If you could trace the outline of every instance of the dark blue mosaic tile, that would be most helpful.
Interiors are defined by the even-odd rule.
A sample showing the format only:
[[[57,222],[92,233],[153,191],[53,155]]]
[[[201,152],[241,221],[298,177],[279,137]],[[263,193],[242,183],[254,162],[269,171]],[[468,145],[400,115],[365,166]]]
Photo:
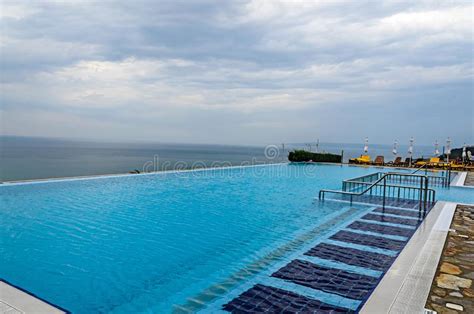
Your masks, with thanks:
[[[379,233],[389,235],[409,237],[414,233],[415,229],[401,228],[392,226],[388,226],[374,223],[369,223],[362,221],[355,221],[347,227],[353,229],[359,230]]]
[[[416,226],[420,224],[421,222],[420,220],[408,219],[403,218],[399,217],[395,217],[383,215],[371,214],[370,213],[365,215],[360,219],[375,221],[379,222],[383,222],[399,224],[412,226]]]
[[[388,269],[395,258],[388,255],[339,246],[325,243],[321,243],[307,252],[306,251],[305,255],[317,257],[323,259],[327,259],[347,264],[371,269],[381,271]]]
[[[403,207],[407,206],[410,207],[414,206],[416,204],[412,204],[412,202],[408,202],[402,199],[386,199],[385,204],[386,206]],[[380,202],[378,203],[383,204],[383,200]]]
[[[385,207],[393,207],[411,209],[417,209],[421,206],[419,200],[415,200],[399,198],[387,197],[385,199]],[[383,197],[374,195],[363,195],[359,196],[352,196],[353,202],[359,202],[377,205],[383,205]],[[349,202],[351,198],[347,195],[335,195],[330,198],[335,199],[343,200]],[[435,204],[428,202],[426,210],[429,211]]]
[[[391,205],[394,207],[404,208],[409,209],[414,209],[419,210],[420,206],[420,204],[419,200],[412,200],[400,199],[397,203],[397,205]],[[428,202],[427,201],[426,207],[426,211],[429,211],[434,205],[434,203]],[[422,202],[421,207],[422,211],[424,211],[424,205]],[[385,204],[387,205],[385,206],[390,206],[390,205]]]
[[[302,296],[292,292],[277,288],[258,284],[223,306],[223,310],[233,313],[314,313],[330,314],[343,313],[354,313],[354,311],[349,309],[330,305],[317,300]]]
[[[385,206],[397,207],[402,208],[411,209],[415,209],[419,207],[419,200],[398,199],[397,199],[391,199],[387,201],[386,200]],[[383,202],[382,202],[378,204],[383,204]]]
[[[351,299],[362,300],[374,289],[378,282],[378,278],[327,267],[317,265],[307,261],[298,260],[294,260],[273,274],[271,276],[290,281],[294,283],[329,293],[337,294]]]
[[[362,234],[346,231],[339,231],[339,232],[330,237],[330,239],[345,242],[375,247],[389,250],[400,251],[404,246],[406,242],[398,240],[391,239],[370,235]]]
[[[379,213],[383,213],[401,216],[408,217],[419,218],[423,218],[423,211],[406,210],[400,209],[390,208],[386,208],[378,207],[373,211]]]
[[[417,208],[418,205],[419,207],[419,199],[418,201],[403,199],[399,199],[401,200],[396,200],[395,202],[391,202],[388,204],[386,204],[386,206],[390,206],[402,208],[413,209]]]

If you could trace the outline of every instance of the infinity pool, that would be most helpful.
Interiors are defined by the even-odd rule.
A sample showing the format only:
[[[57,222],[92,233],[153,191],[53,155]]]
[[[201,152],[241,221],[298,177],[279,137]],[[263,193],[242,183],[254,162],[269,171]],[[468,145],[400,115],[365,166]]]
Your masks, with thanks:
[[[307,165],[282,164],[275,165],[83,179],[63,180],[18,184],[5,184],[0,187],[0,255],[0,277],[74,313],[109,312],[120,313],[143,312],[169,312],[178,308],[210,287],[225,281],[232,275],[261,260],[267,261],[272,252],[279,249],[282,254],[291,254],[298,244],[292,246],[284,245],[320,226],[336,230],[353,218],[349,214],[328,227],[325,223],[349,209],[344,204],[331,202],[320,203],[313,200],[321,188],[340,189],[341,180],[377,171],[373,168],[338,166],[317,164]],[[438,189],[437,199],[474,203],[474,191],[461,188]],[[368,209],[359,205],[356,210],[362,212]],[[248,280],[253,274],[249,274],[241,280]]]

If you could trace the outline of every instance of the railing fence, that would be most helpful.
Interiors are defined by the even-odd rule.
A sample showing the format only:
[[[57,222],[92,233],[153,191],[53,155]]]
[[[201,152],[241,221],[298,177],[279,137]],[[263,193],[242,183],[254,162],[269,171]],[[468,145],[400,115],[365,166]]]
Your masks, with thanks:
[[[419,208],[426,210],[428,202],[435,202],[436,193],[434,189],[429,188],[431,179],[431,185],[435,185],[437,181],[433,178],[426,175],[395,173],[383,173],[379,172],[343,181],[341,191],[331,190],[321,190],[319,193],[319,199],[324,200],[326,193],[340,194],[352,203],[355,198],[363,196],[377,196],[382,198],[383,207],[385,207],[386,199],[389,198],[414,200],[419,201]],[[411,185],[402,185],[402,183],[408,183]]]

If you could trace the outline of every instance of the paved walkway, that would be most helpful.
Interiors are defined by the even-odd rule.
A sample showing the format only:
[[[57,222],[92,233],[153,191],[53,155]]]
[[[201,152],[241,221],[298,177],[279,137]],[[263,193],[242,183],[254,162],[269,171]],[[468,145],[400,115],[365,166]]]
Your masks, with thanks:
[[[31,294],[17,288],[2,280],[0,280],[0,313],[11,314],[64,314],[66,312],[46,302]]]
[[[474,288],[473,284],[474,278],[474,206],[466,206],[458,205],[452,222],[451,227],[437,270],[426,305],[426,308],[433,310],[441,314],[474,313]],[[472,175],[470,179],[474,179]]]
[[[464,185],[469,186],[474,186],[474,172],[467,172],[467,175]]]

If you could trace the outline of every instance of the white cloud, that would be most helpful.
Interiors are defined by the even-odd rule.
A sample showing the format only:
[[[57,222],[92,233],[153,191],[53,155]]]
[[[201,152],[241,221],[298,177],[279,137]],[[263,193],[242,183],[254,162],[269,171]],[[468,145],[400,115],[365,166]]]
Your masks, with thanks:
[[[1,5],[0,14],[0,20],[6,18],[14,19],[15,20],[19,20],[24,19],[41,11],[38,8],[23,4],[11,1],[2,1]]]
[[[296,4],[292,1],[266,1],[254,0],[247,4],[237,17],[229,15],[225,19],[219,15],[219,21],[224,21],[228,24],[257,24],[268,29],[256,45],[262,49],[272,51],[278,50],[285,51],[289,53],[300,50],[323,49],[333,48],[354,47],[367,49],[389,44],[399,50],[413,48],[420,48],[428,44],[447,42],[458,42],[472,40],[473,18],[474,14],[472,4],[460,3],[451,7],[440,7],[433,9],[433,3],[421,3],[405,4],[414,6],[402,12],[396,11],[392,7],[396,2],[391,5],[373,4],[380,7],[381,15],[364,15],[366,7],[354,2],[310,1],[303,1]]]

